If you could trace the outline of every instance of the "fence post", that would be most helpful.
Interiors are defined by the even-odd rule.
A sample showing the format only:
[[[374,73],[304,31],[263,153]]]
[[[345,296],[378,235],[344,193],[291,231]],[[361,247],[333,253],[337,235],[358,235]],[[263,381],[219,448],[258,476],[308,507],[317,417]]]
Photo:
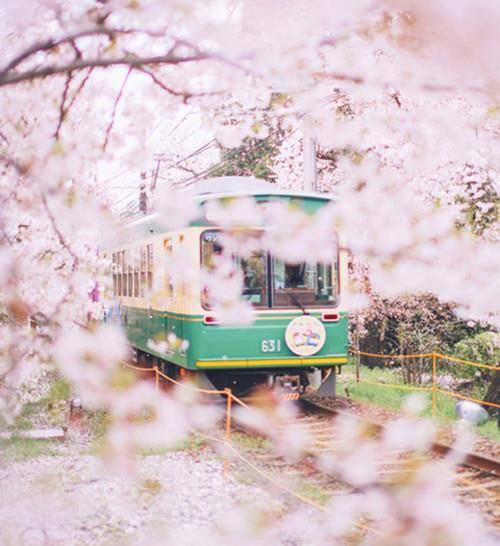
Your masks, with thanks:
[[[224,390],[226,397],[226,435],[225,433],[226,442],[230,442],[231,426],[231,419],[232,397],[232,393],[230,388],[225,388]],[[227,455],[224,458],[224,478],[226,482],[228,478],[229,466],[229,461]]]
[[[231,430],[231,416],[232,400],[232,396],[231,389],[229,388],[225,388],[224,390],[226,394],[227,403],[226,408],[226,440],[230,440]]]
[[[157,393],[159,390],[159,375],[157,366],[154,367],[155,375],[155,389]]]
[[[437,386],[437,355],[434,351],[432,354],[432,416],[434,420],[436,417],[436,408]]]

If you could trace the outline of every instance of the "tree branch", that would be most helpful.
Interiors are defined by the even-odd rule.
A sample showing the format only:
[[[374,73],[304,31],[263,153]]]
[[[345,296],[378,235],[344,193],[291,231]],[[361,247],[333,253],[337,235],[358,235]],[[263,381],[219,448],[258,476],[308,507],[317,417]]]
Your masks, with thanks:
[[[59,110],[59,117],[58,124],[56,130],[53,137],[57,140],[59,137],[60,131],[68,110],[65,106],[66,105],[67,97],[70,85],[72,80],[73,74],[72,72],[67,72],[66,79],[61,99]]]
[[[70,110],[79,94],[83,89],[89,79],[91,74],[94,68],[90,68],[87,73],[82,80],[76,90],[71,100],[68,105],[67,110],[68,111]]]
[[[133,68],[149,76],[153,82],[163,90],[175,96],[183,97],[183,102],[187,103],[188,98],[219,94],[222,92],[208,92],[194,93],[187,91],[178,91],[168,86],[162,81],[151,71],[141,66]]]
[[[111,58],[79,59],[63,65],[55,65],[39,68],[20,73],[0,75],[0,87],[4,86],[11,85],[25,81],[32,81],[36,79],[42,79],[52,75],[64,74],[70,72],[78,71],[88,68],[119,66],[128,66],[134,68],[141,67],[144,65],[167,64],[174,65],[210,59],[211,55],[207,53],[197,53],[192,55],[180,56],[171,54],[142,57],[125,56],[116,58]]]
[[[129,68],[114,103],[110,122],[107,128],[103,145],[103,150],[106,150],[112,128],[114,124],[117,108],[122,96],[127,82],[133,67],[129,67]]]
[[[70,43],[77,52],[77,57],[81,56],[76,45],[76,40],[83,37],[95,36],[102,35],[111,38],[117,34],[123,34],[142,33],[157,37],[164,36],[161,32],[155,33],[151,31],[139,29],[122,29],[108,28],[104,26],[97,27],[71,33],[59,39],[55,39],[51,38],[44,41],[37,42],[22,52],[8,63],[0,73],[0,81],[14,68],[30,57],[37,53],[54,49],[63,44]]]

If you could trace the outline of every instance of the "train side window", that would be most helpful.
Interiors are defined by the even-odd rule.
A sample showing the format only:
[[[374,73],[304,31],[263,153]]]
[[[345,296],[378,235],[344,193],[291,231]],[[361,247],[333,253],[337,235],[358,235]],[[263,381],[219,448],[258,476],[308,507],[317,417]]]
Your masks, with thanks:
[[[113,251],[112,256],[112,270],[113,290],[113,295],[116,296],[117,294],[117,253]]]
[[[151,291],[153,287],[153,246],[152,244],[148,244],[146,248],[147,260],[147,291]]]
[[[129,266],[130,268],[129,262],[130,258],[129,257],[129,251],[123,251],[123,261],[124,281],[123,285],[124,289],[124,296],[128,298],[131,294],[131,283],[132,285],[131,273],[129,276]]]
[[[139,281],[140,259],[140,248],[135,248],[132,252],[132,258],[133,280],[133,297],[139,297]]]
[[[140,297],[145,297],[146,287],[146,273],[147,269],[146,256],[146,246],[141,246],[140,249]]]
[[[121,274],[119,262],[121,253],[117,251],[116,256],[116,261],[115,270],[117,282],[116,285],[116,295],[119,296],[121,295],[120,291],[121,285]]]
[[[136,269],[134,272],[134,284],[133,297],[139,297],[139,273]]]
[[[167,239],[164,243],[165,253],[165,269],[166,267],[165,281],[166,285],[165,286],[166,294],[167,298],[173,299],[175,294],[174,276],[171,270],[172,269],[173,247],[173,242],[171,239]]]
[[[120,295],[125,297],[126,293],[125,283],[124,266],[124,251],[120,251],[119,254],[119,262],[120,284]]]
[[[123,290],[123,296],[127,297],[128,295],[128,275],[129,274],[125,273],[123,275],[123,282],[122,286]]]

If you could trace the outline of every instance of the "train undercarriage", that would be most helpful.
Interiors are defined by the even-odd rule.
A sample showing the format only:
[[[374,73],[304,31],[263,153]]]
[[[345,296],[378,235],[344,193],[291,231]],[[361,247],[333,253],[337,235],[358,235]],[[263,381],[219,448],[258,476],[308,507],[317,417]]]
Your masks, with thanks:
[[[278,391],[286,394],[293,393],[299,396],[303,395],[307,389],[311,392],[315,392],[321,396],[335,397],[336,391],[336,368],[318,368],[310,367],[303,369],[291,368],[235,369],[196,371],[188,370],[168,361],[155,357],[147,353],[133,349],[133,360],[140,366],[149,367],[157,366],[164,374],[176,380],[189,379],[201,387],[222,390],[228,388],[237,396],[245,396],[257,389],[265,388]],[[339,372],[341,367],[337,367]]]

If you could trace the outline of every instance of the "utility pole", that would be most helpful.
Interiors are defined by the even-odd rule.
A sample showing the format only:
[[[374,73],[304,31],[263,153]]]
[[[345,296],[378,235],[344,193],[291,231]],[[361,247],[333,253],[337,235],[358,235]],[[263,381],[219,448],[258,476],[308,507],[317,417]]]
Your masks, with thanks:
[[[306,114],[303,119],[303,190],[309,192],[317,192],[317,161],[316,157],[317,149],[317,144],[312,134],[310,117]]]
[[[152,180],[150,187],[151,195],[154,196],[155,191],[157,183],[161,161],[162,160],[158,158],[156,168],[153,175]]]
[[[145,173],[141,173],[141,178],[142,180],[140,185],[139,196],[139,212],[144,215],[147,214],[147,201],[148,201],[147,197],[145,180],[146,176]]]

